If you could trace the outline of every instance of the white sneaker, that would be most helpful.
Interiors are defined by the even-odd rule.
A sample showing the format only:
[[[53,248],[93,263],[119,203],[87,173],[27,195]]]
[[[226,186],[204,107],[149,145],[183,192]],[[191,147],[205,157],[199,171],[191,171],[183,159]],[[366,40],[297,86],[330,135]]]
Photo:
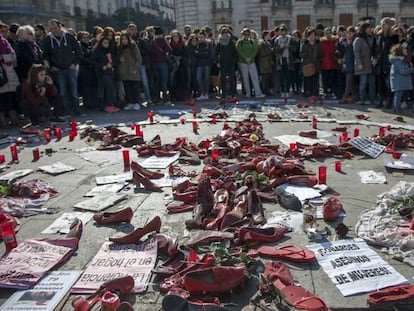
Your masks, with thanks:
[[[135,103],[131,105],[133,105],[133,110],[138,111],[139,111],[141,107],[139,103]]]
[[[134,110],[134,104],[133,103],[129,103],[122,109],[127,110]]]

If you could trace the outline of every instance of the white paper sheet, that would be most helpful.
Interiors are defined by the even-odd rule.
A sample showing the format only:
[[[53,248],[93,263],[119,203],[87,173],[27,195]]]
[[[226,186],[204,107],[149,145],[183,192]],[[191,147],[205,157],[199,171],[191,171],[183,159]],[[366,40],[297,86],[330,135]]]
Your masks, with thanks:
[[[358,172],[359,175],[361,179],[361,182],[365,184],[381,184],[386,183],[386,179],[385,175],[381,172],[376,172],[372,170],[368,170],[370,171],[362,171]]]
[[[55,175],[71,171],[75,170],[75,168],[71,166],[65,164],[61,162],[57,162],[49,165],[39,167],[39,170],[50,174]]]
[[[77,219],[81,220],[84,226],[93,216],[93,213],[87,212],[71,212],[69,213],[65,213],[63,214],[58,218],[49,226],[40,233],[45,234],[54,234],[59,233],[66,234],[70,231],[70,227],[73,222]]]

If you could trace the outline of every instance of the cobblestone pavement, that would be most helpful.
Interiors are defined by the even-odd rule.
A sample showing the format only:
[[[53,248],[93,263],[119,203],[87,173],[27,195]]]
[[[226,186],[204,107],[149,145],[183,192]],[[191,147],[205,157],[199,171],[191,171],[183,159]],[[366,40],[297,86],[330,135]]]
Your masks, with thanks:
[[[18,242],[33,237],[46,237],[40,233],[63,213],[73,211],[73,205],[82,200],[85,193],[95,186],[95,177],[122,173],[124,168],[121,162],[114,165],[102,166],[84,160],[75,153],[76,149],[87,147],[94,144],[78,137],[72,142],[68,142],[67,134],[68,126],[64,126],[64,139],[45,144],[22,146],[19,153],[20,160],[19,164],[11,164],[7,171],[24,168],[34,168],[59,161],[74,166],[76,170],[62,175],[52,176],[36,171],[27,178],[37,178],[47,181],[59,191],[59,196],[49,201],[46,206],[59,209],[57,214],[41,214],[21,219],[21,228],[17,235]],[[400,180],[414,181],[411,174],[398,175],[386,170],[383,165],[385,159],[389,158],[390,154],[383,154],[375,160],[358,154],[352,159],[341,160],[343,173],[334,172],[334,158],[306,161],[306,168],[316,172],[320,164],[328,166],[327,184],[338,192],[346,212],[344,223],[350,226],[350,237],[356,235],[353,231],[358,215],[364,210],[376,205],[376,195],[388,190]],[[399,126],[407,126],[413,123],[413,113],[405,114],[403,123],[393,120],[395,116],[388,110],[379,110],[369,106],[345,105],[327,102],[314,104],[307,108],[299,108],[291,101],[274,105],[260,101],[256,103],[246,102],[263,121],[265,136],[273,142],[278,143],[273,137],[285,134],[297,134],[298,131],[311,129],[310,119],[284,122],[268,122],[266,116],[267,112],[278,112],[289,118],[297,116],[301,111],[311,116],[316,115],[319,121],[318,128],[327,131],[339,125],[331,119],[356,121],[355,114],[365,113],[370,116],[369,121],[393,125],[392,132],[400,132]],[[123,111],[113,114],[95,112],[76,120],[82,124],[87,122],[99,125],[110,123],[121,123],[125,131],[131,131],[128,124],[147,120],[147,111],[153,110],[155,117],[155,124],[143,124],[144,138],[148,140],[159,134],[164,144],[174,142],[176,137],[187,137],[189,141],[196,143],[219,133],[224,125],[220,120],[215,124],[198,120],[199,130],[198,134],[193,133],[191,121],[191,107],[180,104],[173,106],[154,106],[137,111]],[[177,237],[180,243],[186,241],[192,233],[186,230],[183,223],[187,219],[191,218],[191,213],[167,214],[164,201],[171,193],[171,189],[166,187],[163,193],[151,193],[144,191],[134,191],[132,186],[128,193],[129,199],[118,206],[130,206],[135,212],[131,223],[133,227],[142,226],[156,215],[162,218],[162,231]],[[345,298],[318,265],[288,264],[296,281],[324,300],[332,310],[367,310],[366,293]],[[65,270],[75,270],[84,269],[108,237],[132,231],[132,226],[118,226],[98,227],[91,221],[85,225],[79,248],[73,257],[58,269]],[[139,295],[130,295],[124,298],[135,304],[135,310],[161,310],[162,295],[158,289],[159,281],[153,278],[147,292]],[[230,310],[255,310],[254,306],[249,306],[249,301],[257,289],[257,282],[253,279],[248,281],[244,288],[221,298]],[[362,184],[357,173],[361,170],[372,170],[384,172],[387,178],[387,184],[375,185]],[[412,282],[413,272],[412,267],[392,259],[381,253],[380,249],[375,249],[380,255],[408,279]],[[347,124],[349,133],[353,133],[354,128],[358,127],[361,136],[370,136],[378,133],[378,126],[371,124]],[[301,247],[310,243],[307,236],[303,233],[294,233],[278,244],[295,244]],[[197,102],[198,117],[204,117],[208,110],[219,108],[213,101]],[[278,204],[264,203],[266,217],[270,215],[273,210],[283,210]],[[14,292],[7,289],[0,289],[0,305]],[[38,162],[32,162],[32,151],[33,147],[40,147],[41,157]],[[0,152],[6,155],[6,161],[10,160],[9,145],[1,145]],[[71,295],[63,310],[71,310],[70,302],[75,295]],[[46,148],[53,148],[53,154],[45,155]],[[338,141],[338,136],[327,138],[331,142]],[[329,223],[320,223],[332,229],[335,224]],[[231,113],[234,106],[228,105],[224,107]],[[10,134],[17,135],[16,129],[9,129]],[[245,108],[240,108],[237,115],[245,113]],[[137,159],[137,155],[132,150],[131,159]],[[182,117],[188,122],[184,125],[179,122]],[[4,252],[4,245],[0,244],[0,252]],[[197,166],[195,170],[200,171],[202,166]],[[412,150],[405,150],[411,156]],[[304,102],[301,97],[297,102]],[[273,303],[272,308],[278,310]],[[228,122],[231,127],[233,122]]]

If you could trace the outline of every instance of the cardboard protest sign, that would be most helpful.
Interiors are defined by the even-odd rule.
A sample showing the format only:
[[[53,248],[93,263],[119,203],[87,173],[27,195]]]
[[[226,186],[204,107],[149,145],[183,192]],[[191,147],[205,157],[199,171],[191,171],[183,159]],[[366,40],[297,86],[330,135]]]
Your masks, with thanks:
[[[155,266],[157,255],[157,244],[155,238],[151,238],[143,244],[136,244],[120,245],[110,242],[105,242],[90,263],[71,291],[75,293],[93,293],[106,281],[129,275],[134,278],[135,286],[133,292],[140,293],[145,291],[151,278],[152,270]]]
[[[374,291],[383,288],[408,283],[407,279],[399,273],[390,265],[381,258],[375,251],[371,249],[363,239],[357,238],[324,243],[306,246],[307,248],[315,252],[318,262],[333,282],[344,296],[350,296],[356,294]]]
[[[29,239],[19,244],[18,247],[12,250],[5,256],[0,259],[0,287],[27,289],[34,285],[49,271],[55,266],[65,260],[76,249],[77,243],[76,238],[65,238],[61,239],[45,239],[41,240]]]

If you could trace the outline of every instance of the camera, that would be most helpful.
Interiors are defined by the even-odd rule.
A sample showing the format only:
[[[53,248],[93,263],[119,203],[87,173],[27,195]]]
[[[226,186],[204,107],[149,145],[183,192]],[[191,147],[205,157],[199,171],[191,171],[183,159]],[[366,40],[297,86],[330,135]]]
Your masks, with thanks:
[[[40,94],[41,89],[46,86],[45,85],[44,83],[36,83],[34,86],[34,90],[38,93]]]

